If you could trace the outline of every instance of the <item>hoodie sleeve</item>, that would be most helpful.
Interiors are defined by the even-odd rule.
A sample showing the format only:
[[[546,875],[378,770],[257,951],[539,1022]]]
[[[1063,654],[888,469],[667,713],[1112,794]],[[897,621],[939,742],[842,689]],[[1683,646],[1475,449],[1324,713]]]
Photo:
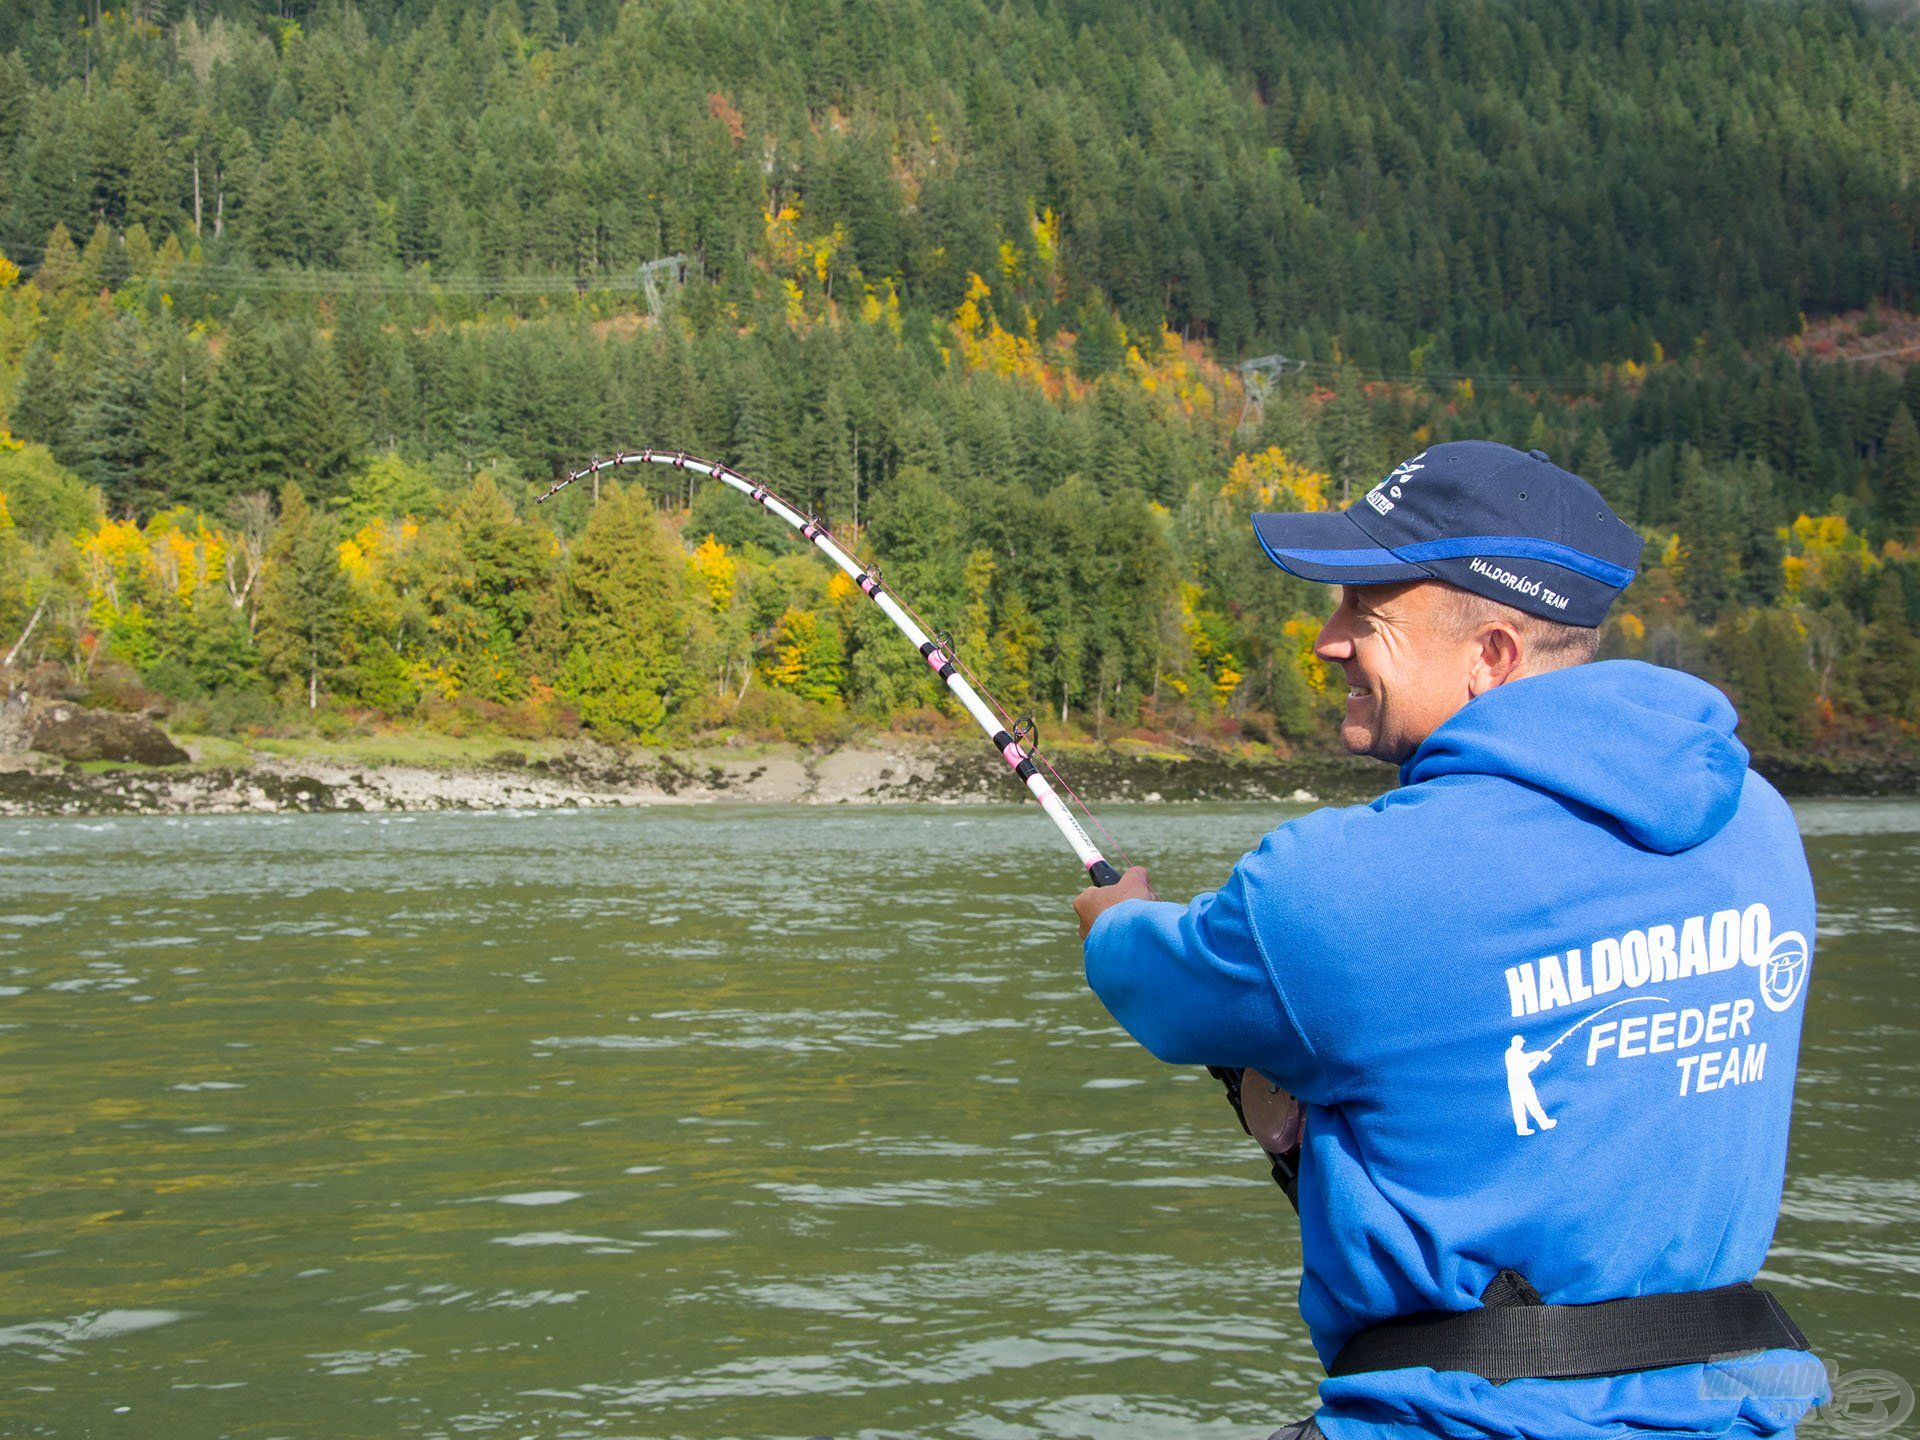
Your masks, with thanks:
[[[1327,1098],[1322,1068],[1310,1042],[1298,1027],[1276,982],[1276,974],[1250,915],[1243,872],[1238,868],[1223,889],[1196,897],[1189,905],[1131,900],[1107,910],[1093,925],[1083,948],[1088,984],[1117,1021],[1156,1057],[1168,1063],[1255,1068],[1299,1097],[1315,1102]]]

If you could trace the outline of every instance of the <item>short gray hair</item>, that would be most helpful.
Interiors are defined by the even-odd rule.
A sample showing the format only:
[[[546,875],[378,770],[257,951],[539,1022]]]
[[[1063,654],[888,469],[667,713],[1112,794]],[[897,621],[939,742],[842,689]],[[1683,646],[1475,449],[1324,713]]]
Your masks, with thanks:
[[[1601,639],[1601,628],[1576,626],[1544,618],[1444,582],[1439,582],[1446,607],[1458,630],[1463,633],[1489,621],[1501,621],[1511,626],[1523,639],[1529,668],[1545,670],[1571,667],[1593,661]]]

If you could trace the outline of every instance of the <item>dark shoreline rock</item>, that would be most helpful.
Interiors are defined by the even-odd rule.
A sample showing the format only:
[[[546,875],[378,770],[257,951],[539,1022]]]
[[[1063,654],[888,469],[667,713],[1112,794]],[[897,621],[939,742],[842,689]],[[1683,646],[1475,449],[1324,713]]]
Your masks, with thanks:
[[[28,748],[70,762],[100,761],[130,763],[153,767],[186,765],[192,757],[175,743],[157,723],[143,716],[83,708],[73,704],[56,703],[35,709],[26,722]]]

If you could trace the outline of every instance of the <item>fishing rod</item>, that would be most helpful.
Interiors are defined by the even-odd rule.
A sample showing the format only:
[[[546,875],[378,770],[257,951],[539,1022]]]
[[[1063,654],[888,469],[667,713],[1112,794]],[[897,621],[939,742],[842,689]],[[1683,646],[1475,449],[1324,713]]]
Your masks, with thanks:
[[[1011,730],[969,677],[946,636],[929,633],[917,616],[882,585],[879,566],[862,563],[815,517],[727,466],[693,457],[682,451],[645,450],[617,452],[610,458],[595,457],[589,465],[555,482],[535,503],[542,503],[571,484],[604,470],[630,464],[653,464],[705,474],[755,501],[827,555],[913,644],[942,683],[989,737],[991,744],[1026,787],[1078,857],[1093,885],[1105,888],[1121,878],[1059,796],[1037,764],[1037,737],[1023,749],[1022,740],[1036,735],[1031,721],[1012,722]]]
[[[1573,1024],[1540,1053],[1549,1055],[1576,1032],[1610,1011],[1634,1003],[1671,1003],[1667,997],[1653,996],[1637,996],[1623,999],[1612,1003],[1584,1017]]]

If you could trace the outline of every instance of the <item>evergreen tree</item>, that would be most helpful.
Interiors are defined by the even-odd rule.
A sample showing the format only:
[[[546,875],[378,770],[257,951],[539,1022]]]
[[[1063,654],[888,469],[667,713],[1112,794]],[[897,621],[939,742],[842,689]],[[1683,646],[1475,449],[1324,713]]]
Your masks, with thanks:
[[[35,283],[49,295],[60,295],[80,281],[80,257],[64,222],[54,224],[46,242],[40,265],[35,275]]]
[[[1884,570],[1875,588],[1871,621],[1867,629],[1858,667],[1858,681],[1861,698],[1873,713],[1901,720],[1920,719],[1920,638],[1915,633],[1899,572],[1891,567]]]
[[[490,475],[483,474],[474,481],[437,534],[438,544],[422,561],[422,578],[435,629],[464,691],[489,700],[515,699],[525,692],[526,669],[516,648],[532,621],[545,569],[546,536],[522,523]]]
[[[54,351],[42,340],[34,343],[25,355],[17,388],[8,411],[8,425],[15,434],[64,452],[69,445],[72,414],[71,390],[61,375]]]
[[[1336,483],[1339,504],[1343,507],[1379,480],[1387,470],[1372,412],[1355,371],[1349,366],[1341,369],[1327,413],[1327,424],[1322,442],[1328,465]]]
[[[1895,409],[1884,439],[1881,467],[1879,500],[1881,513],[1890,527],[1898,531],[1907,531],[1920,524],[1920,434],[1911,411],[1904,402]]]
[[[256,629],[258,651],[267,674],[304,699],[309,710],[317,709],[322,690],[329,687],[341,665],[341,645],[350,593],[339,563],[338,523],[310,507],[297,484],[290,482],[281,490],[279,523],[268,551],[261,582]]]
[[[140,441],[146,457],[146,503],[160,508],[205,493],[210,457],[205,439],[209,420],[209,366],[205,341],[164,323],[152,345],[140,410]]]
[[[1815,688],[1804,641],[1793,616],[1774,608],[1755,611],[1746,620],[1729,622],[1723,646],[1729,684],[1740,712],[1741,732],[1751,748],[1775,753],[1803,749],[1813,738]]]
[[[257,489],[273,489],[288,482],[297,458],[290,453],[287,423],[289,376],[254,311],[243,305],[233,316],[214,377],[206,436],[207,460],[199,503],[211,509],[234,494]]]
[[[565,581],[563,617],[569,644],[557,687],[578,709],[585,724],[612,735],[650,740],[659,738],[682,686],[684,666],[680,618],[686,566],[642,489],[622,486],[603,494],[574,553]]]
[[[137,322],[123,317],[108,329],[105,345],[75,409],[71,450],[76,471],[100,488],[111,513],[151,512],[159,495],[148,482],[149,452],[145,441],[143,414],[150,381],[148,356]]]
[[[295,379],[283,437],[287,456],[316,502],[332,499],[339,494],[347,471],[351,468],[364,441],[353,402],[331,342],[317,341],[309,347]]]
[[[1706,465],[1697,450],[1688,449],[1682,460],[1682,482],[1676,515],[1680,543],[1679,584],[1692,613],[1706,620],[1716,620],[1743,597],[1749,583],[1749,553],[1752,527],[1749,507],[1738,480],[1728,471]]]

